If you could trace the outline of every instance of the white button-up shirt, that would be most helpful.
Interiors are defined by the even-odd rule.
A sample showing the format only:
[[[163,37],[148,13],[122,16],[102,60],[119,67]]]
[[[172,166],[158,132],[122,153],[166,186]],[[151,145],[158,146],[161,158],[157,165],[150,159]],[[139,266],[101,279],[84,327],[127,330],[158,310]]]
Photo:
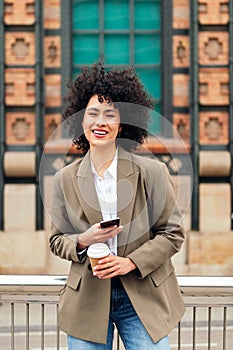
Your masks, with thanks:
[[[117,149],[114,158],[109,167],[105,170],[103,178],[98,175],[92,163],[92,171],[94,175],[94,181],[98,199],[100,206],[103,220],[108,220],[113,219],[117,217],[117,167],[118,151]],[[107,245],[108,244],[112,254],[117,255],[117,236],[116,236],[106,241]]]

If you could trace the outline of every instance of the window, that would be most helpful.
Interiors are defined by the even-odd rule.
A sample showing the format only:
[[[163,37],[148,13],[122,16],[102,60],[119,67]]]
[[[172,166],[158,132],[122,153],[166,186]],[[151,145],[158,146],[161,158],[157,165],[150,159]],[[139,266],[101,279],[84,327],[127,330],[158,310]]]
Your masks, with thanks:
[[[131,64],[134,66],[143,83],[154,99],[156,104],[156,110],[160,113],[161,105],[161,2],[158,0],[98,0],[100,1],[73,0],[72,5],[72,73],[73,77],[79,72],[80,68],[83,64],[91,64],[96,61],[101,57],[104,57],[106,66],[110,68],[115,65],[121,66]],[[151,132],[160,130],[160,119],[153,120],[150,130]]]

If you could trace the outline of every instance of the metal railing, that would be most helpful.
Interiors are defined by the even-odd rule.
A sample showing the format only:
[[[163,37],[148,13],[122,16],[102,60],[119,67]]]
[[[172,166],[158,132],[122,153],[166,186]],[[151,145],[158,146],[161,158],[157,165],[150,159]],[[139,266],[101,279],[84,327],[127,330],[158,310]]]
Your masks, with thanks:
[[[0,275],[0,350],[63,350],[67,349],[66,340],[66,336],[59,328],[57,322],[57,316],[59,292],[65,282],[67,276],[15,275]],[[178,276],[178,280],[187,309],[186,313],[179,325],[173,330],[169,336],[171,346],[171,350],[175,349],[220,350],[232,350],[233,328],[233,277]],[[116,331],[113,350],[123,350],[124,348]]]

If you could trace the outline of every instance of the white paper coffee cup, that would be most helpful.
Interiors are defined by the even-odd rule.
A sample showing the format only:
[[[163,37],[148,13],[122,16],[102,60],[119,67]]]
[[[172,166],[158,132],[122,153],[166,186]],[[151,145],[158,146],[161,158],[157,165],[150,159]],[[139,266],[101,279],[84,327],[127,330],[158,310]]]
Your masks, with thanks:
[[[110,250],[107,244],[103,243],[96,243],[91,245],[90,245],[87,251],[87,254],[89,258],[92,268],[92,269],[97,265],[99,260],[108,256],[109,254],[110,256]]]

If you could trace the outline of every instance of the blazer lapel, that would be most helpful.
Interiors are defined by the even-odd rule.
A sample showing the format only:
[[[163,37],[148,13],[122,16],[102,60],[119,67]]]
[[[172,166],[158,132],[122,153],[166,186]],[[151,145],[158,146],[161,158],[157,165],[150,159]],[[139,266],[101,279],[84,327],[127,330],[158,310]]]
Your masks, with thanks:
[[[127,243],[136,194],[138,181],[139,172],[135,170],[130,153],[119,147],[118,156],[117,179],[117,192],[118,198],[117,207],[118,216],[120,217],[123,228],[122,232],[118,236],[118,255],[123,256]],[[83,159],[76,174],[73,178],[74,189],[79,199],[80,204],[91,226],[92,225],[102,220],[101,209],[98,200],[91,168],[90,153],[88,152]]]
[[[90,224],[92,225],[102,220],[102,216],[101,211],[96,192],[91,166],[90,157],[90,153],[88,152],[83,159],[77,172],[76,176],[72,178],[75,190],[80,202],[80,204]]]
[[[139,172],[135,172],[135,171],[130,153],[127,152],[121,148],[119,148],[118,159],[118,172],[117,176],[118,180],[117,186],[118,196],[118,215],[121,219],[121,223],[124,227],[122,232],[118,236],[118,254],[122,256],[125,250],[128,238],[131,221],[135,199],[137,188]]]

